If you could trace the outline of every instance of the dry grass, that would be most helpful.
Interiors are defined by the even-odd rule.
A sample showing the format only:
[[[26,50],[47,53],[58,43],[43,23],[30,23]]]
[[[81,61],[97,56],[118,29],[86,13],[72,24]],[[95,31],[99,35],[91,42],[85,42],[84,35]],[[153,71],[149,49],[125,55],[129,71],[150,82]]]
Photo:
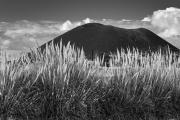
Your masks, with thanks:
[[[94,62],[88,65],[90,61],[86,60],[83,50],[75,50],[73,46],[68,45],[63,47],[61,42],[60,48],[56,46],[56,50],[53,49],[54,46],[46,50],[46,53],[40,55],[37,51],[33,51],[33,55],[35,56],[33,64],[25,55],[26,63],[20,63],[17,59],[8,64],[5,60],[1,63],[0,78],[1,83],[0,86],[0,118],[5,119],[11,116],[12,117],[27,120],[38,120],[73,119],[113,119],[117,120],[121,119],[125,120],[128,119],[149,120],[153,118],[164,119],[174,118],[179,119],[180,113],[179,106],[180,98],[180,84],[179,80],[180,76],[179,59],[173,59],[173,53],[171,53],[166,56],[162,55],[161,52],[154,53],[150,55],[148,54],[144,56],[136,50],[126,53],[122,50],[117,52],[117,53],[110,61],[111,68],[99,66],[103,62],[97,57]]]

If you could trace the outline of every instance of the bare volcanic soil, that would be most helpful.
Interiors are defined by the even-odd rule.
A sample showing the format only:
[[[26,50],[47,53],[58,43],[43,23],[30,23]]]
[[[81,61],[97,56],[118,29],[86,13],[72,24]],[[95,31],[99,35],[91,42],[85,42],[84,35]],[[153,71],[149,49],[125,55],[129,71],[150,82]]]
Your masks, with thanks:
[[[148,30],[144,28],[132,29],[126,29],[112,26],[108,25],[104,25],[99,23],[89,23],[77,27],[65,33],[54,39],[54,44],[56,45],[60,43],[60,42],[62,38],[62,42],[65,46],[70,40],[71,44],[75,44],[76,47],[81,48],[82,48],[82,46],[86,56],[92,55],[92,51],[94,51],[100,53],[105,53],[109,54],[109,52],[116,53],[117,49],[121,50],[121,48],[125,49],[130,48],[137,48],[140,50],[147,51],[151,50],[152,51],[156,50],[160,47],[162,47],[169,46],[170,50],[174,52],[178,52],[180,50],[149,30]],[[41,50],[44,51],[46,47],[46,44],[42,44],[44,45],[40,46]],[[52,40],[48,42],[48,46],[52,41]]]

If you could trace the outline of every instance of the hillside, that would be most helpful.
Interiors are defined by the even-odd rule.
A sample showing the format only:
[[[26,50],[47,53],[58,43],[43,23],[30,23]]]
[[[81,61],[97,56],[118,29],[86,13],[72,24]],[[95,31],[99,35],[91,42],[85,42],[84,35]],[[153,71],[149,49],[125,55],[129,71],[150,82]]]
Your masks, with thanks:
[[[120,50],[122,48],[126,49],[127,47],[131,48],[134,47],[140,49],[138,50],[148,51],[149,49],[153,50],[157,50],[158,46],[163,47],[167,46],[168,45],[170,49],[174,52],[176,52],[180,50],[152,32],[151,31],[144,28],[132,29],[128,29],[120,28],[108,25],[104,25],[99,23],[91,23],[80,26],[79,26],[65,33],[54,39],[54,44],[58,44],[61,40],[62,38],[62,43],[66,45],[70,40],[71,44],[75,44],[77,47],[81,48],[83,47],[86,56],[92,55],[92,51],[97,51],[100,53],[104,52],[107,53],[111,52],[113,53],[117,51],[117,47]],[[40,47],[42,51],[45,49],[46,44],[41,45]],[[47,43],[50,44],[52,40]]]

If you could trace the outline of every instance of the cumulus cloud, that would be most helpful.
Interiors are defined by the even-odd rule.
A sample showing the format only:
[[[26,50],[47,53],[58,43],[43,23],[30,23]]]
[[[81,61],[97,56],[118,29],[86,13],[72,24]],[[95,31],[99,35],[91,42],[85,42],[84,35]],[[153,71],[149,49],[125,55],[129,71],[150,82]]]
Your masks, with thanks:
[[[151,18],[149,17],[146,17],[140,21],[146,22],[150,22],[151,20]]]
[[[83,24],[80,22],[74,22],[72,23],[71,21],[67,20],[67,21],[63,23],[60,27],[60,30],[63,31],[67,31],[81,25]]]
[[[82,21],[87,24],[88,23],[97,22],[89,18],[87,18],[84,20]]]
[[[166,29],[165,31],[158,34],[160,36],[164,38],[176,37],[180,34],[179,33],[177,30],[173,29]]]
[[[168,8],[164,9],[166,10],[161,10],[155,11],[151,17],[152,18],[147,17],[142,20],[143,21],[150,21],[153,26],[157,28],[161,31],[159,34],[161,37],[167,38],[174,37],[178,37],[180,34],[180,9],[172,7]]]
[[[65,31],[63,30],[69,30],[72,25],[72,24],[68,19],[66,22],[62,24],[61,29],[61,30]]]
[[[84,20],[83,19],[84,23],[90,23],[91,21],[91,19],[87,18]]]
[[[75,26],[79,26],[83,24],[81,22],[77,22],[76,24],[75,22]]]

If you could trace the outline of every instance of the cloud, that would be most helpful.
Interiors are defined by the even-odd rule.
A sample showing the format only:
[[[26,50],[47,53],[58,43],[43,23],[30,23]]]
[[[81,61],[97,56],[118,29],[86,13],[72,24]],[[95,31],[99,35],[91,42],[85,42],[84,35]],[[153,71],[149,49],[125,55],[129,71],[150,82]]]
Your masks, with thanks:
[[[83,21],[85,24],[95,22],[95,21],[89,18],[87,18],[84,20]]]
[[[143,22],[139,20],[124,20],[126,19],[120,20],[114,20],[108,19],[105,19],[101,20],[97,20],[98,23],[101,23],[107,25],[112,25],[118,27],[130,29],[133,29],[142,27],[147,28],[151,30],[153,29],[151,23],[147,22]]]
[[[60,28],[61,28],[61,31],[66,31],[71,29],[77,26],[76,24],[71,23],[71,21],[67,20],[68,21],[64,22]]]
[[[173,29],[167,29],[163,32],[158,34],[160,36],[164,38],[177,37],[178,37],[179,34],[177,30]]]
[[[150,21],[152,25],[158,29],[159,29],[160,33],[158,35],[165,38],[176,37],[178,37],[180,34],[180,9],[173,7],[169,7],[171,8],[166,8],[165,10],[161,10],[155,11],[151,17],[150,19],[149,17],[142,19],[145,21]]]
[[[1,38],[1,42],[0,49],[4,49],[8,48],[9,43],[10,45],[10,40],[2,40]]]
[[[61,29],[62,31],[67,30],[69,30],[72,25],[72,24],[68,19],[66,22],[62,24]]]
[[[29,41],[36,42],[36,39],[34,38],[29,38]]]
[[[25,36],[33,36],[40,35],[55,34],[60,31],[59,30],[58,28],[54,26],[55,27],[49,27],[48,25],[44,25],[32,22],[24,21],[19,21],[16,23],[14,23],[8,26],[8,29],[4,31],[6,32],[3,34],[12,38],[16,38],[16,37],[24,35]],[[10,26],[12,27],[9,27]]]
[[[124,19],[121,21],[132,21],[130,20]]]
[[[87,17],[84,21],[83,19],[84,23],[90,23],[92,21],[88,18]]]
[[[4,40],[3,42],[2,40],[2,45],[5,46],[9,44],[11,42],[8,40]]]
[[[79,26],[83,24],[80,22],[75,23],[76,26]]]
[[[140,21],[146,22],[150,22],[151,20],[151,18],[149,17],[146,17]]]

